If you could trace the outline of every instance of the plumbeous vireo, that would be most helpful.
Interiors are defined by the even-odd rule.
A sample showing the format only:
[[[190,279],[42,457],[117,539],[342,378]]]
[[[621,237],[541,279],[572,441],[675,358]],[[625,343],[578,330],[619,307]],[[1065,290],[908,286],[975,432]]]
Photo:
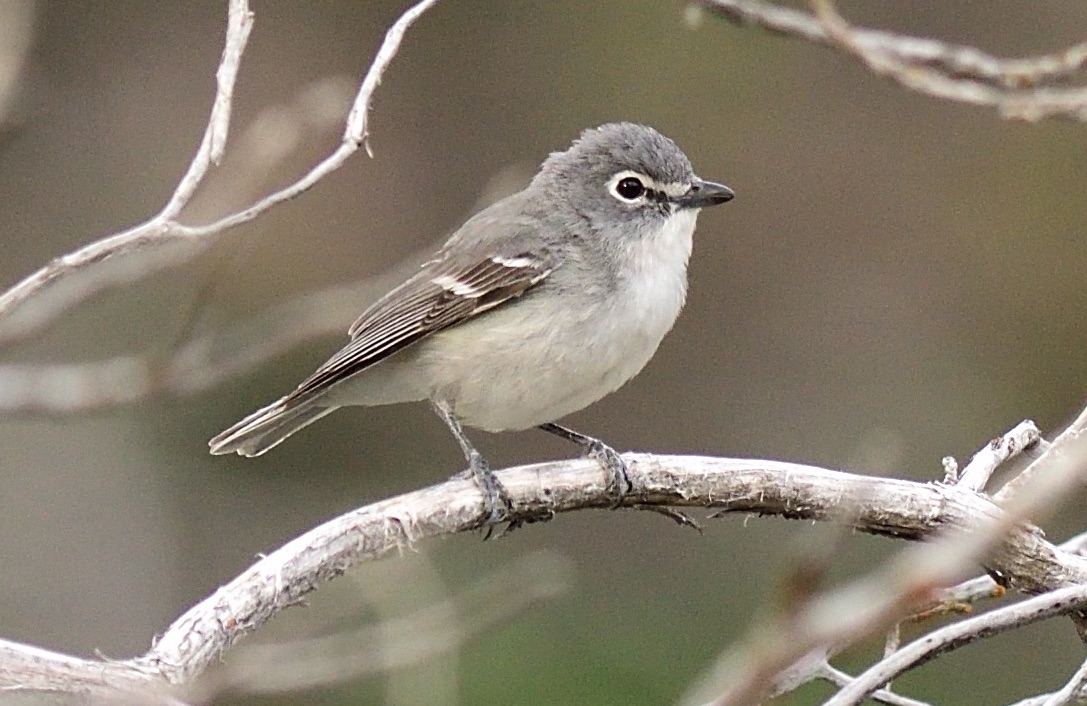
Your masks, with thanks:
[[[510,498],[466,436],[460,425],[496,432],[537,427],[577,443],[610,473],[609,484],[620,501],[630,485],[620,455],[599,441],[553,423],[618,389],[643,368],[675,321],[685,301],[692,237],[699,209],[728,202],[734,195],[728,187],[697,178],[687,157],[673,141],[649,127],[617,122],[584,131],[566,151],[552,153],[526,188],[486,208],[466,222],[416,274],[369,307],[349,329],[350,342],[287,395],[237,423],[209,441],[212,454],[261,455],[303,427],[345,405],[371,406],[428,399],[457,439],[485,498],[488,525],[508,517]]]

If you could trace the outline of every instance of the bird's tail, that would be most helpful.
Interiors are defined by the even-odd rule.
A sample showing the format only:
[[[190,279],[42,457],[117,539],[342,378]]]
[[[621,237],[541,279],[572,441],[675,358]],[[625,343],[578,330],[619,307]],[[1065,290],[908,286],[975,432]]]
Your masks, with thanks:
[[[283,441],[292,434],[338,408],[334,406],[319,406],[312,403],[300,402],[291,402],[285,397],[253,413],[219,434],[209,441],[210,452],[216,455],[236,453],[242,456],[251,457],[261,455]]]

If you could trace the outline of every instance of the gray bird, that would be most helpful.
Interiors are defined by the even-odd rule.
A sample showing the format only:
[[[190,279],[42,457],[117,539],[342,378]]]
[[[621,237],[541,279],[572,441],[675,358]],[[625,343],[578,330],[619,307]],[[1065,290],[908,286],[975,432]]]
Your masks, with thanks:
[[[553,423],[618,389],[643,368],[675,321],[685,301],[692,238],[699,210],[734,198],[729,187],[697,178],[687,157],[674,142],[652,128],[630,123],[613,123],[584,131],[566,151],[551,153],[527,188],[490,206],[467,221],[415,275],[370,306],[349,329],[350,342],[287,395],[252,414],[210,440],[211,454],[261,455],[297,431],[342,406],[372,406],[428,399],[456,438],[485,497],[488,526],[509,517],[510,499],[460,425],[496,432],[537,427],[577,443],[609,471],[611,488],[620,502],[629,485],[622,457],[602,442]]]

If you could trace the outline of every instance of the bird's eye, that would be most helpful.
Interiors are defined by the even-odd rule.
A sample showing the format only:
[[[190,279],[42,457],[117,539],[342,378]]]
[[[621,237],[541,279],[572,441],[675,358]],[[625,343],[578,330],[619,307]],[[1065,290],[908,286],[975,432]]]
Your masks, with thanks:
[[[637,177],[625,177],[616,184],[615,189],[615,193],[623,199],[629,201],[633,201],[639,198],[645,193],[646,189],[642,182]]]

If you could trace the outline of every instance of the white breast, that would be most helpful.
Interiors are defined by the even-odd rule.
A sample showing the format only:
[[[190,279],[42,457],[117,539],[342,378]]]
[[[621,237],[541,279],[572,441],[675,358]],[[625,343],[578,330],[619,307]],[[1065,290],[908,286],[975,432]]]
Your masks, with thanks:
[[[556,311],[554,300],[544,304],[540,298],[527,298],[514,307],[501,307],[479,319],[429,337],[418,350],[428,363],[435,386],[431,394],[449,401],[464,424],[493,431],[528,428],[576,412],[622,386],[645,366],[678,316],[686,296],[686,272],[697,212],[686,211],[673,215],[663,228],[636,239],[618,254],[626,260],[619,269],[628,273],[615,289],[572,307],[566,298],[567,310]]]

